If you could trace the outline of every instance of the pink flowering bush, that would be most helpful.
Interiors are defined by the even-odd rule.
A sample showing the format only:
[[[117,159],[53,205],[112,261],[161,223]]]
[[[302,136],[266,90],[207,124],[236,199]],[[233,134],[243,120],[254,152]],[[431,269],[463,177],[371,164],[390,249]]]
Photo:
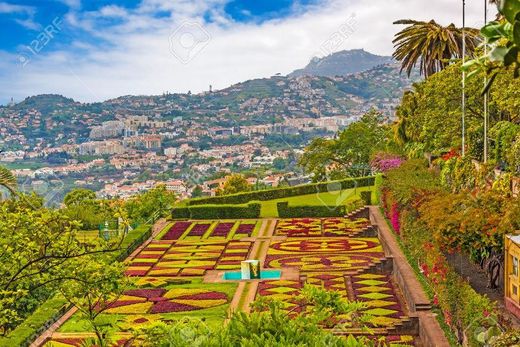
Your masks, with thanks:
[[[394,202],[392,205],[390,215],[390,221],[395,232],[398,234],[400,233],[400,221],[399,219],[400,215],[399,211],[398,204]]]
[[[371,162],[371,165],[373,169],[379,172],[384,172],[398,167],[404,162],[403,158],[397,155],[381,152],[375,155]]]

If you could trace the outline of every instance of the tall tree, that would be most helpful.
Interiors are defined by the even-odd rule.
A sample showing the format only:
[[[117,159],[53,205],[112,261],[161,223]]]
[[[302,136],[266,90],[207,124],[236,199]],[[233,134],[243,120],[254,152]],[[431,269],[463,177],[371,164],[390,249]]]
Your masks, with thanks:
[[[249,191],[251,190],[251,186],[243,175],[239,174],[231,174],[226,180],[223,186],[216,191],[216,195],[226,195]]]
[[[381,114],[371,111],[363,116],[360,120],[351,124],[345,129],[337,134],[336,138],[332,139],[315,138],[305,149],[305,151],[299,161],[299,165],[307,172],[313,174],[314,181],[319,181],[344,178],[348,176],[362,176],[370,173],[370,166],[369,164],[372,154],[378,151],[386,149],[389,138],[389,127],[383,124]]]
[[[394,22],[394,24],[407,25],[407,27],[396,34],[393,41],[395,49],[393,56],[396,60],[400,61],[402,65],[401,71],[406,70],[408,77],[416,65],[419,64],[419,69],[421,74],[427,77],[443,69],[449,65],[451,59],[457,58],[461,58],[463,54],[463,36],[465,33],[466,48],[466,52],[470,54],[474,52],[479,42],[479,34],[478,30],[471,28],[457,28],[453,23],[445,27],[432,20],[428,22],[407,19]]]

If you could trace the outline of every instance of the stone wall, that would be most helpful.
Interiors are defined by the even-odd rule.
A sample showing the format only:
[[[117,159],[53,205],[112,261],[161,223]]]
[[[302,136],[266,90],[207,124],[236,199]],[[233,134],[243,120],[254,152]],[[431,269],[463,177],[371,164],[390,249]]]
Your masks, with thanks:
[[[383,216],[378,206],[370,206],[370,221],[376,228],[386,256],[393,259],[393,277],[402,293],[405,301],[410,311],[419,318],[419,336],[423,346],[448,347],[450,345],[441,328],[432,310],[430,301],[425,293],[412,268],[408,263],[406,258],[402,252],[396,239]]]

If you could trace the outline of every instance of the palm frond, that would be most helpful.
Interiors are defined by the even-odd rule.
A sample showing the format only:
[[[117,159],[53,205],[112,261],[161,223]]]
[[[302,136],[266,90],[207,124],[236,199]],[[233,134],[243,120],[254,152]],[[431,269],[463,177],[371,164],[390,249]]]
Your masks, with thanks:
[[[453,23],[444,28],[433,20],[428,22],[403,19],[393,23],[408,26],[396,34],[393,41],[395,49],[393,57],[401,63],[401,71],[405,70],[409,77],[412,71],[418,64],[420,73],[427,77],[443,69],[450,64],[452,59],[462,58],[463,49],[463,37],[465,33],[466,48],[466,52],[470,54],[474,52],[479,43],[479,30],[471,28],[457,28]]]
[[[17,189],[17,182],[16,178],[11,172],[11,171],[4,167],[0,166],[0,186],[4,187],[9,190],[12,194],[15,194]]]

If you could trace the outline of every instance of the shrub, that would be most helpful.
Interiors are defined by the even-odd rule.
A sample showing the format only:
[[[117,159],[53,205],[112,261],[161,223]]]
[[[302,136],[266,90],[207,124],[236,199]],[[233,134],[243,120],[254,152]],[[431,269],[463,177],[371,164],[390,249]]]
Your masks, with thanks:
[[[247,205],[222,205],[218,204],[194,206],[182,207],[177,207],[172,210],[172,218],[193,219],[228,219],[251,218],[259,218],[260,216],[261,204],[257,203],[251,203]]]
[[[364,206],[364,202],[360,199],[358,199],[346,205],[331,206],[323,205],[316,205],[308,206],[310,205],[298,206],[289,206],[288,202],[281,202],[277,203],[278,215],[281,218],[315,217],[338,217],[345,216],[349,212],[358,208]]]
[[[360,194],[361,199],[364,203],[366,205],[371,205],[372,203],[372,192],[370,191],[362,191]]]
[[[370,177],[352,178],[336,181],[326,182],[304,185],[293,187],[285,187],[281,188],[240,193],[229,195],[212,197],[197,199],[193,199],[187,202],[191,206],[195,205],[214,204],[243,204],[252,201],[261,201],[285,198],[294,196],[311,194],[323,192],[334,191],[362,187],[373,186],[375,181],[375,177],[371,176]]]
[[[33,341],[51,325],[65,313],[69,307],[67,302],[61,295],[56,295],[44,302],[23,322],[19,325],[5,337],[0,337],[0,346],[27,346]],[[129,232],[121,244],[120,251],[113,255],[119,261],[123,260],[147,239],[151,236],[151,226],[143,224]]]
[[[69,307],[67,302],[62,296],[56,296],[44,302],[34,313],[32,313],[25,321],[19,325],[5,337],[0,337],[0,346],[28,346],[32,341],[66,312]]]
[[[467,193],[451,193],[438,188],[439,177],[420,162],[413,161],[404,164],[398,169],[390,171],[383,185],[381,205],[395,232],[399,234],[402,246],[409,259],[411,265],[418,264],[421,272],[420,279],[427,282],[428,293],[431,293],[434,305],[441,311],[445,322],[455,334],[463,332],[468,340],[468,345],[479,345],[475,339],[480,328],[485,325],[486,319],[496,320],[494,304],[485,296],[480,295],[450,267],[443,253],[451,250],[466,251],[469,256],[471,249],[482,251],[490,244],[498,245],[502,235],[497,239],[493,236],[500,231],[488,231],[489,225],[501,219],[493,217],[497,206],[493,194],[483,194],[471,196]],[[516,225],[516,218],[503,217],[507,225]]]

